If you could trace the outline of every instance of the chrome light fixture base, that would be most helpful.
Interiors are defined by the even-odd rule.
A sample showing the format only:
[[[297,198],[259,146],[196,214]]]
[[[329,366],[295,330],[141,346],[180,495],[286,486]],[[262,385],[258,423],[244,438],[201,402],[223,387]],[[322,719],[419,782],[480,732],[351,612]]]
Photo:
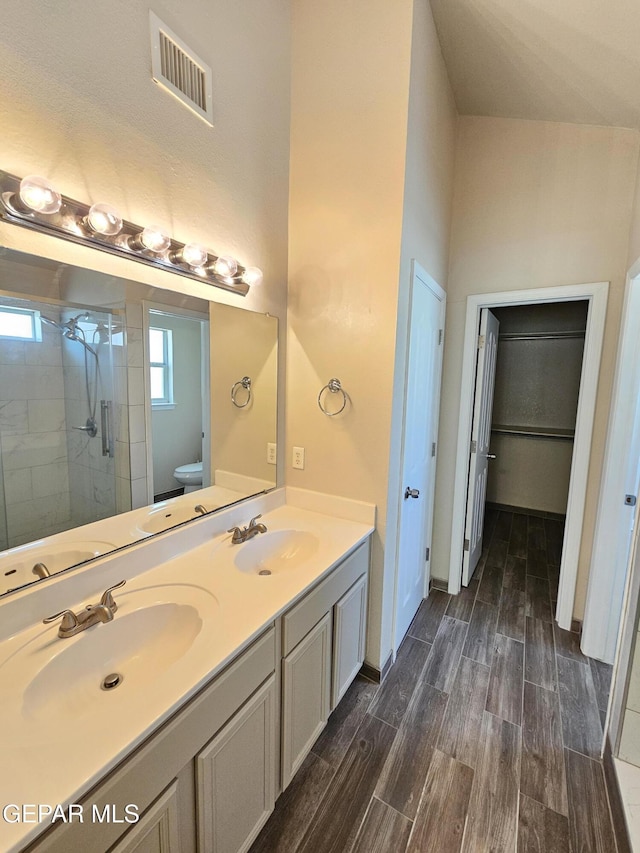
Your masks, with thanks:
[[[246,268],[239,265],[233,277],[217,275],[212,268],[218,257],[210,253],[204,266],[194,269],[179,260],[185,244],[172,239],[167,249],[161,253],[156,253],[143,247],[139,239],[144,227],[122,219],[122,228],[116,235],[110,236],[95,232],[85,225],[91,206],[62,195],[62,205],[56,213],[49,214],[27,209],[19,200],[20,178],[0,169],[0,220],[64,239],[74,243],[90,247],[172,273],[244,296],[249,292],[250,287],[241,279]]]

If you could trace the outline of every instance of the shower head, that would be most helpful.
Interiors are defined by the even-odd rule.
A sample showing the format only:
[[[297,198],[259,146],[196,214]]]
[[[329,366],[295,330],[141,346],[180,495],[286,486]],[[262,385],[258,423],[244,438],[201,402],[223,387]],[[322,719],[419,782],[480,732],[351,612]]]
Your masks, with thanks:
[[[64,337],[70,340],[78,342],[95,357],[98,357],[96,352],[77,332],[79,318],[89,319],[90,315],[87,313],[82,313],[62,324],[47,317],[41,314],[41,320],[46,323],[54,327],[61,332]]]

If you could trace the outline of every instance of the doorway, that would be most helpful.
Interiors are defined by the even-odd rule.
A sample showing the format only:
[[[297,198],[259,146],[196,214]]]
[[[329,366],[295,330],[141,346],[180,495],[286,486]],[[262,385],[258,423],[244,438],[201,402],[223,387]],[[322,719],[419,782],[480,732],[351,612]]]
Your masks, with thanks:
[[[573,443],[570,454],[570,474],[567,492],[565,533],[560,564],[560,576],[556,617],[560,626],[567,629],[571,626],[582,526],[595,402],[603,335],[608,283],[586,284],[470,296],[467,303],[461,401],[456,468],[449,591],[456,594],[461,589],[467,513],[467,506],[478,347],[478,333],[483,309],[497,310],[511,306],[532,306],[557,303],[586,302],[586,320]]]
[[[154,503],[176,497],[188,491],[198,490],[210,485],[210,465],[207,460],[209,449],[209,385],[208,380],[209,350],[208,317],[198,312],[159,304],[145,303],[144,322],[144,342],[146,355],[146,386],[148,477],[149,501]]]
[[[482,311],[475,398],[471,464],[474,475],[470,476],[465,543],[471,542],[463,558],[463,584],[467,585],[479,560],[484,540],[482,526],[486,502],[487,508],[514,513],[514,523],[528,516],[551,519],[563,525],[567,505],[588,306],[586,300],[486,309]],[[560,563],[554,557],[553,566]]]

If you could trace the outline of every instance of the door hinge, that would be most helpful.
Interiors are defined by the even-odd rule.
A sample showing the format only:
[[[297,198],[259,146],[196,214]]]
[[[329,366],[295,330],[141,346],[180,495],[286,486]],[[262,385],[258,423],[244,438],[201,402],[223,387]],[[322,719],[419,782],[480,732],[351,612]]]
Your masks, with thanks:
[[[439,329],[438,334],[438,345],[441,345],[443,340],[443,329]]]
[[[430,549],[428,546],[426,549],[426,553],[425,560],[428,561],[429,561],[430,557]]]
[[[476,453],[477,451],[477,443],[475,440],[471,440],[471,447],[470,452],[472,453]]]
[[[485,336],[483,335],[479,335],[478,340],[478,348],[479,350],[485,347]]]
[[[436,442],[432,442],[431,456],[434,457],[435,457],[436,453]]]
[[[464,541],[463,550],[465,551],[469,551],[470,547],[470,543],[468,539],[465,538]]]
[[[631,494],[627,494],[624,501],[625,505],[630,506],[635,506],[636,504],[636,496]]]

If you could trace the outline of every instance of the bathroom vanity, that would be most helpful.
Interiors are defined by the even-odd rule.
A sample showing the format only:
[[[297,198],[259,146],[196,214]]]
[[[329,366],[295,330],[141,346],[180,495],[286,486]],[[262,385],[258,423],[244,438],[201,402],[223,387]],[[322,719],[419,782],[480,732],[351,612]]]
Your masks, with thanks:
[[[285,489],[273,493],[201,519],[110,556],[86,578],[81,571],[51,579],[47,598],[38,584],[20,612],[16,595],[3,604],[5,623],[18,629],[0,643],[0,702],[7,725],[13,714],[14,746],[8,751],[16,769],[1,781],[3,803],[74,804],[77,816],[53,824],[4,823],[0,828],[0,851],[51,853],[75,850],[151,853],[246,852],[274,808],[277,795],[286,788],[364,661],[369,553],[374,508],[360,505],[355,521],[327,515],[326,503],[317,513],[285,503]],[[58,639],[56,625],[42,626],[32,617],[61,603],[94,601],[94,590],[127,577],[127,585],[113,593],[119,606],[112,622],[96,625],[70,639]],[[234,546],[227,528],[245,524],[260,511],[268,531]],[[99,690],[104,668],[122,672],[122,684],[110,691]],[[17,660],[24,671],[26,661],[38,670],[18,676]]]

